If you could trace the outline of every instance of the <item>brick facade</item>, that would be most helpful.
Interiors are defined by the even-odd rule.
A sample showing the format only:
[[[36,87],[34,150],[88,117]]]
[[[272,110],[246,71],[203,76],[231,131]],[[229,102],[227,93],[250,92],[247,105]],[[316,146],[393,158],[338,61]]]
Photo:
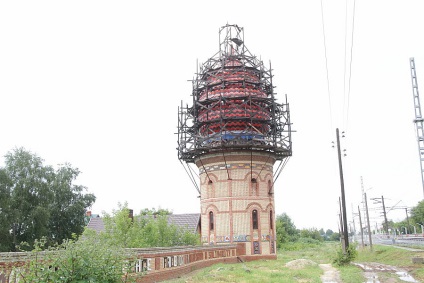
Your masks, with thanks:
[[[275,159],[268,152],[236,151],[222,154],[209,154],[197,159],[195,164],[199,167],[201,190],[201,218],[202,244],[211,245],[229,243],[246,243],[246,255],[255,258],[276,258],[275,217],[273,186],[273,166]]]

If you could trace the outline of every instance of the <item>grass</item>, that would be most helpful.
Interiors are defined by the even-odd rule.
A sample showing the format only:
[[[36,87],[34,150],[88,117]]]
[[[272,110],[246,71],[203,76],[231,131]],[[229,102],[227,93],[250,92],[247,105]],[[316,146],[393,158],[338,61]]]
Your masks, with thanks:
[[[339,243],[327,243],[320,244],[301,244],[297,243],[286,246],[286,250],[279,250],[277,260],[261,260],[244,263],[232,264],[219,264],[193,272],[180,278],[165,282],[172,283],[239,282],[244,283],[274,282],[297,283],[321,283],[320,277],[324,272],[316,265],[310,265],[300,269],[290,269],[284,266],[287,263],[296,259],[306,259],[314,261],[318,264],[325,263],[332,263],[339,248]],[[424,257],[424,252],[413,252],[406,250],[385,246],[381,246],[375,245],[372,253],[366,249],[360,249],[354,262],[377,262],[389,265],[397,266],[408,271],[418,282],[424,282],[424,270],[423,265],[412,264],[412,256],[420,256]],[[361,269],[353,265],[347,265],[349,266],[337,267],[340,271],[340,275],[343,283],[352,283],[365,282]],[[380,279],[386,278],[390,274],[381,274]]]
[[[368,249],[363,249],[359,251],[357,259],[355,259],[355,262],[376,262],[398,267],[407,271],[419,282],[424,282],[424,266],[421,264],[412,264],[412,257],[424,257],[424,250],[417,252],[411,251],[390,246],[374,245],[372,252]]]
[[[321,283],[320,276],[324,273],[318,265],[309,265],[301,269],[290,269],[284,266],[286,263],[296,259],[308,259],[318,263],[327,263],[331,262],[331,254],[336,251],[336,246],[329,244],[321,245],[303,245],[291,248],[299,250],[279,251],[277,260],[261,260],[235,264],[218,264],[195,272],[178,279],[171,280],[165,282],[172,283],[176,283],[197,282],[201,283],[208,282],[226,282],[257,283],[262,282],[279,283],[283,282],[290,283]]]

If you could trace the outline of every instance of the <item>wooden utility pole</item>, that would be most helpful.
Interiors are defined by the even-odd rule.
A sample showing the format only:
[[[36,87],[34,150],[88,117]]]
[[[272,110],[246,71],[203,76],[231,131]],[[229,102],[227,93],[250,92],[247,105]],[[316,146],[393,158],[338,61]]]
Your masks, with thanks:
[[[344,245],[346,249],[349,247],[348,231],[347,226],[347,220],[346,205],[345,198],[344,183],[343,172],[341,154],[340,145],[339,130],[340,129],[336,128],[337,144],[338,156],[339,168],[340,178],[341,192],[342,208],[343,216],[342,214],[343,222],[343,227],[342,232],[343,230]],[[346,252],[346,250],[343,251]]]

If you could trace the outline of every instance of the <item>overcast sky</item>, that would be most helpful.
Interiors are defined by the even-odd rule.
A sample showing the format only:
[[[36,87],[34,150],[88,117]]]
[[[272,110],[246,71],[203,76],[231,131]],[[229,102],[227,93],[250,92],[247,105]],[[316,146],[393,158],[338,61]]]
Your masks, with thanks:
[[[337,228],[338,199],[340,192],[336,150],[331,147],[337,126],[347,133],[341,144],[348,154],[343,160],[349,222],[361,201],[361,175],[369,197],[386,197],[386,206],[413,207],[423,198],[423,192],[415,129],[409,58],[415,57],[419,86],[424,97],[424,2],[420,0],[356,1],[351,72],[349,72],[353,13],[353,2],[322,0],[324,17],[329,86],[328,90],[321,8],[321,1],[84,1],[0,1],[0,155],[21,146],[39,155],[50,165],[68,162],[83,171],[77,181],[98,197],[92,209],[95,214],[117,208],[117,203],[127,201],[136,212],[147,207],[166,208],[178,213],[200,212],[198,195],[177,158],[177,109],[181,101],[191,102],[191,80],[196,70],[196,60],[202,63],[218,51],[218,29],[227,23],[244,26],[246,47],[267,63],[271,60],[278,101],[282,102],[286,93],[290,104],[293,127],[293,155],[278,180],[275,189],[276,213],[286,212],[298,228]],[[388,219],[400,220],[405,217],[405,210],[394,210],[388,213]],[[382,220],[372,215],[372,224]]]

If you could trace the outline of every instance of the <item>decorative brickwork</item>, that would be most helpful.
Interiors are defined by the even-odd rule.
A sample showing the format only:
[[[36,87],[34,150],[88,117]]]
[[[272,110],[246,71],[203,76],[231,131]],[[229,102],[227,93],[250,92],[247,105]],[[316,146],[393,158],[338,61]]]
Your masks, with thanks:
[[[272,192],[273,172],[273,164],[276,160],[268,154],[260,152],[232,152],[224,155],[212,154],[203,157],[201,162],[196,160],[200,172],[201,188],[202,242],[206,245],[212,245],[226,243],[246,242],[246,254],[259,256],[266,255],[276,255],[275,242],[274,196]],[[210,214],[213,214],[213,229],[210,229]]]

